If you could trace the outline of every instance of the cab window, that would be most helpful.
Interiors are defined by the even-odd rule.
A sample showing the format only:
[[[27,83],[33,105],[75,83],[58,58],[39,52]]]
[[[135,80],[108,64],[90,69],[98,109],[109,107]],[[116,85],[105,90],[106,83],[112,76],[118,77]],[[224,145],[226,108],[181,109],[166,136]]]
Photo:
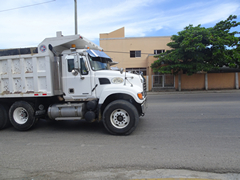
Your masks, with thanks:
[[[68,59],[68,72],[72,72],[72,71],[74,68],[74,59]]]
[[[83,75],[87,75],[88,73],[87,68],[85,62],[83,58],[80,58],[81,68],[81,74]]]

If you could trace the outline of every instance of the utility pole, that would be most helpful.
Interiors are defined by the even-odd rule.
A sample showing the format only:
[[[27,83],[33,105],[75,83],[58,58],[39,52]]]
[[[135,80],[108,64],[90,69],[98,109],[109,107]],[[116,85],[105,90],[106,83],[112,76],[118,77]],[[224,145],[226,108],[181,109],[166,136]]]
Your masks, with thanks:
[[[73,0],[75,1],[75,35],[79,34],[78,33],[77,22],[77,0]]]

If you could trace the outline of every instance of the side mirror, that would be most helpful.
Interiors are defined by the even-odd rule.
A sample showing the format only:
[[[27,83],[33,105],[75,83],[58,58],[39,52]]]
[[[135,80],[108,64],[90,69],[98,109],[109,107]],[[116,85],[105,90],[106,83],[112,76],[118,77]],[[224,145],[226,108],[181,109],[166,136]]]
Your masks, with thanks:
[[[122,67],[120,70],[121,75],[123,73],[124,69]]]
[[[78,75],[79,71],[75,69],[73,69],[72,72],[73,75],[76,76]]]

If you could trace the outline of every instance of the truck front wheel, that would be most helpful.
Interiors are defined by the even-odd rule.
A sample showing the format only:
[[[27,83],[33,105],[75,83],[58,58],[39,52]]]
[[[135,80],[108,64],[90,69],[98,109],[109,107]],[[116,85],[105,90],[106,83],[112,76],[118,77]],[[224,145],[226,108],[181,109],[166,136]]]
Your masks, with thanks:
[[[9,116],[11,124],[17,129],[22,131],[30,129],[35,123],[36,121],[36,119],[34,115],[34,109],[31,104],[27,103],[29,102],[21,101],[17,101],[19,102],[15,102],[11,107],[9,111]]]
[[[117,135],[128,135],[132,133],[136,127],[139,121],[139,117],[138,112],[134,105],[133,106],[130,102],[123,100],[117,100],[112,102],[105,108],[105,109],[103,113],[103,123],[105,127],[108,131],[109,133]]]

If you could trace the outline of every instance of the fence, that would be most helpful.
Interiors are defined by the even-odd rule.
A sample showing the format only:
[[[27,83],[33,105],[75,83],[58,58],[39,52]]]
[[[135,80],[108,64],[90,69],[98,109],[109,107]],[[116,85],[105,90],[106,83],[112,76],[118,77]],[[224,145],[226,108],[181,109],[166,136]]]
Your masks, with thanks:
[[[175,76],[171,74],[164,74],[162,75],[152,75],[152,88],[174,88],[175,86]]]

